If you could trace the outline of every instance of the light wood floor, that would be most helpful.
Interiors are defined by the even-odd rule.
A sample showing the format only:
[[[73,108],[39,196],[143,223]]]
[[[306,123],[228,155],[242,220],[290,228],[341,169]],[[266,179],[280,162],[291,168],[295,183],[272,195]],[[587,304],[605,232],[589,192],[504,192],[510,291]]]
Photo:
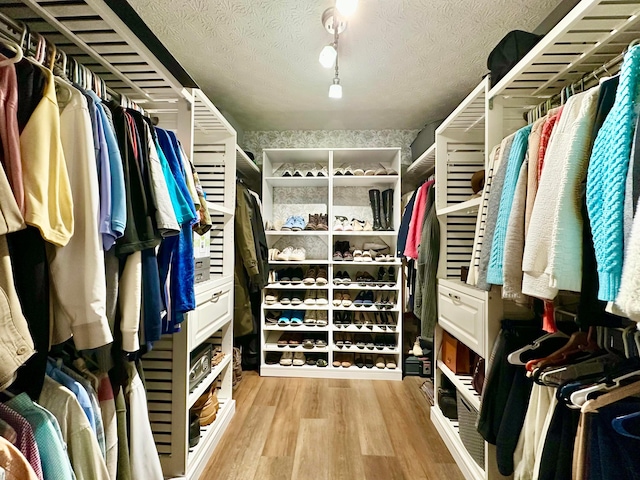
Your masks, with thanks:
[[[429,419],[428,403],[419,389],[423,379],[411,376],[400,382],[383,381],[275,378],[263,378],[252,372],[246,373],[235,394],[237,405],[236,415],[201,478],[210,480],[464,480],[462,475]]]

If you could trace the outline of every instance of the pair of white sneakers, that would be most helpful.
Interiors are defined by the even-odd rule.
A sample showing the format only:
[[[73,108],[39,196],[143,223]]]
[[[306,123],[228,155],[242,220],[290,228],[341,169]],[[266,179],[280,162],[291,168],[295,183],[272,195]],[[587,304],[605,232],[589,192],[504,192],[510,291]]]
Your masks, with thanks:
[[[269,249],[269,261],[304,261],[306,258],[306,251],[303,247],[296,248],[289,246],[281,251],[277,249]]]
[[[295,167],[291,164],[285,163],[274,172],[274,176],[291,177],[328,177],[328,171],[327,167],[319,164],[309,165],[311,164],[299,164]]]

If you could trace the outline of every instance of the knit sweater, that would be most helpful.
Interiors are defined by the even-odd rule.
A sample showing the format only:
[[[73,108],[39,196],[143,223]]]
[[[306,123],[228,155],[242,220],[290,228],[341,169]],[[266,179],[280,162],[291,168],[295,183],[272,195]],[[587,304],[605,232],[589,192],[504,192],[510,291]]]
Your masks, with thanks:
[[[571,97],[565,106],[563,114],[553,132],[546,155],[526,242],[523,259],[523,293],[545,299],[554,299],[560,290],[580,291],[582,279],[582,217],[579,210],[580,186],[586,172],[589,153],[590,136],[594,123],[598,92],[598,87]]]
[[[504,181],[507,168],[507,159],[512,146],[515,133],[503,139],[501,144],[498,158],[494,167],[494,172],[492,184],[487,207],[486,220],[478,270],[478,278],[476,283],[478,288],[488,291],[491,289],[491,285],[487,282],[487,274],[491,251],[492,244]]]
[[[619,293],[615,303],[622,311],[626,316],[635,321],[640,321],[640,215],[636,215],[634,219],[630,237],[626,250],[624,265]],[[640,208],[640,203],[637,207]]]
[[[640,78],[640,46],[636,45],[627,51],[621,70],[619,84],[614,105],[599,131],[594,144],[588,169],[587,184],[587,205],[592,231],[596,255],[599,284],[598,298],[607,301],[615,300],[620,286],[623,264],[623,220],[625,183],[630,156],[633,132],[636,115],[634,110],[639,96]]]
[[[527,155],[529,165],[528,170],[526,193],[525,218],[525,237],[528,230],[529,225],[534,202],[538,187],[538,168],[541,156],[539,155],[542,131],[545,124],[548,120],[548,116],[545,116],[534,123],[529,138],[528,154]]]
[[[508,222],[505,240],[504,255],[504,282],[502,292],[502,298],[512,300],[523,303],[526,298],[522,293],[522,261],[524,246],[525,235],[524,231],[525,225],[525,213],[527,194],[528,168],[528,163],[525,159],[521,167],[517,181],[511,213]]]
[[[529,125],[517,131],[514,138],[508,161],[503,188],[501,193],[500,204],[491,250],[490,259],[487,275],[487,282],[492,284],[499,285],[503,285],[504,246],[508,221],[512,206],[515,191],[520,169],[526,155],[528,144],[528,138],[533,126]]]

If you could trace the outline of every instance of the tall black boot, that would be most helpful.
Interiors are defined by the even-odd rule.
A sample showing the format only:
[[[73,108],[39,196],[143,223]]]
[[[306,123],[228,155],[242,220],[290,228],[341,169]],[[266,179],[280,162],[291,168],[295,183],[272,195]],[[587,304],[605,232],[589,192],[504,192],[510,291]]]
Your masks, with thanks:
[[[394,192],[393,189],[389,189],[382,192],[382,208],[384,213],[382,219],[382,224],[385,228],[385,230],[394,231],[393,222],[393,196]]]
[[[384,229],[381,223],[381,194],[379,189],[373,189],[369,191],[370,202],[371,206],[373,215],[373,230],[376,231],[382,230]]]

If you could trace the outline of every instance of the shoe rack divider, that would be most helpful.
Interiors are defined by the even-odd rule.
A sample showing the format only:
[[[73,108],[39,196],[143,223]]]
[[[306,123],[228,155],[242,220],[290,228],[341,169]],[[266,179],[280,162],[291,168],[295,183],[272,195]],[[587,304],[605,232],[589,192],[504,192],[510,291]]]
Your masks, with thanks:
[[[311,149],[267,149],[263,151],[263,219],[279,228],[290,215],[300,215],[308,222],[310,214],[328,214],[328,231],[303,230],[298,232],[266,230],[268,247],[282,250],[288,246],[305,247],[307,259],[302,262],[270,261],[270,270],[301,267],[304,274],[310,266],[327,268],[327,286],[270,284],[264,291],[261,312],[261,330],[262,352],[260,374],[264,376],[327,378],[402,380],[402,335],[401,288],[403,284],[401,262],[396,258],[390,262],[332,261],[336,241],[349,241],[351,246],[361,247],[367,242],[386,243],[391,254],[395,253],[401,217],[400,148],[361,148]],[[348,292],[353,301],[361,289],[375,292],[396,293],[396,306],[390,310],[382,310],[396,316],[396,331],[382,331],[379,327],[358,329],[354,326],[339,329],[333,322],[334,314],[345,311],[373,313],[379,311],[377,307],[337,307],[332,304],[335,291]],[[382,190],[393,189],[393,231],[334,231],[333,226],[336,214],[373,223],[373,215],[369,200],[368,189]],[[324,327],[266,325],[266,314],[271,311],[292,311],[323,310],[327,312],[328,325]],[[326,290],[329,304],[325,306],[304,305],[297,307],[264,304],[265,292],[274,292],[279,295],[299,290],[302,300],[308,289]],[[395,336],[396,349],[359,349],[354,345],[349,348],[339,348],[335,342],[335,333],[355,335],[363,334]],[[266,363],[266,355],[276,352],[281,354],[288,351],[304,353],[326,359],[329,366],[283,366],[278,363],[270,365]],[[276,347],[277,339],[286,332],[326,337],[328,346],[314,349]],[[355,283],[356,271],[367,271],[376,279],[379,267],[394,267],[396,274],[396,286],[366,287]],[[279,168],[288,163],[294,167],[321,165],[327,167],[328,177],[282,177]],[[381,164],[396,171],[397,175],[355,176],[335,176],[333,170],[342,166],[378,170]],[[333,285],[335,273],[348,270],[354,282],[350,285]],[[396,369],[380,369],[374,366],[379,355],[394,361]],[[374,368],[356,367],[354,359],[359,356],[372,356]],[[333,361],[347,355],[352,367],[332,367]]]

